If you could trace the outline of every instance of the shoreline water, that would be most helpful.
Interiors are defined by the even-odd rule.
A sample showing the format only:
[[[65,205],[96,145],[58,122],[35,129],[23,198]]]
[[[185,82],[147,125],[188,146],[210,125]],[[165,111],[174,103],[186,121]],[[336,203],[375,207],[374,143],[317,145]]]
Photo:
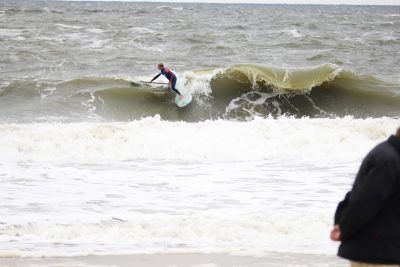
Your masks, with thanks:
[[[63,258],[52,257],[50,258],[12,258],[0,259],[0,265],[4,267],[19,267],[32,266],[39,267],[43,266],[50,267],[78,266],[85,267],[103,266],[124,267],[132,266],[149,267],[162,267],[166,266],[183,267],[245,267],[260,267],[264,266],[273,267],[283,266],[290,267],[343,267],[347,266],[346,261],[335,256],[312,254],[280,253],[271,253],[262,257],[238,256],[223,254],[163,254],[141,255],[124,255],[86,256]]]
[[[120,254],[132,251],[156,253],[185,248],[196,248],[195,252],[215,252],[257,255],[264,251],[282,251],[294,253],[334,254],[337,246],[328,239],[334,208],[350,187],[362,156],[378,142],[385,140],[397,127],[399,120],[384,119],[355,120],[351,118],[332,120],[301,119],[257,120],[250,122],[213,121],[197,124],[165,122],[153,117],[139,122],[102,124],[45,124],[11,125],[0,127],[0,144],[4,144],[1,157],[0,174],[1,218],[0,231],[2,251],[18,251],[17,256],[61,256],[97,254]],[[179,147],[174,143],[178,139],[182,140]]]

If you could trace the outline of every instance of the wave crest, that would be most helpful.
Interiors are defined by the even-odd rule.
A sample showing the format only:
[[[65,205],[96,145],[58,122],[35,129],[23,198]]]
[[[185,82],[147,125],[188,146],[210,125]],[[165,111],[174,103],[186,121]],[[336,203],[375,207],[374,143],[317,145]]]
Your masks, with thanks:
[[[264,84],[269,86],[273,89],[274,93],[282,94],[283,93],[303,93],[308,92],[313,88],[322,84],[322,83],[331,81],[337,77],[344,69],[334,64],[325,64],[315,67],[294,69],[269,67],[259,65],[247,64],[235,65],[224,70],[222,73],[229,77],[233,76],[238,77],[242,76],[246,77],[248,81],[255,85],[258,84]]]

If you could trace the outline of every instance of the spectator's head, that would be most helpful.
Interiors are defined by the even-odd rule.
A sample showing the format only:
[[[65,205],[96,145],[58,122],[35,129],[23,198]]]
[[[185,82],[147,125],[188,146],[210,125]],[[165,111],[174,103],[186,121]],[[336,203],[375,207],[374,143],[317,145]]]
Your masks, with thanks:
[[[157,66],[159,70],[162,70],[164,68],[164,64],[163,63],[159,63],[158,66]]]

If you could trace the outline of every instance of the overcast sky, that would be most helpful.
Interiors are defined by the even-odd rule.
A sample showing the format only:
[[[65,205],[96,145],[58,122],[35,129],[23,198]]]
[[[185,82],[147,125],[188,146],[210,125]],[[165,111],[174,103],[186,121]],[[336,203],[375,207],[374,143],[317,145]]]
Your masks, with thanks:
[[[278,4],[337,4],[335,5],[341,4],[364,5],[400,5],[400,0],[324,0],[266,0],[99,0],[102,1],[138,1],[145,2],[149,1],[158,2],[207,2],[230,3],[257,3]]]

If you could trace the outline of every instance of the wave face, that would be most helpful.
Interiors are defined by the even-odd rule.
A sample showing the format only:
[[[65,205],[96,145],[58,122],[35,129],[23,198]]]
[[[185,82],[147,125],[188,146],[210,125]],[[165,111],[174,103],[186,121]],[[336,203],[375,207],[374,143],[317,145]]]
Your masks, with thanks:
[[[358,117],[400,116],[400,101],[399,86],[381,81],[370,76],[359,76],[334,64],[324,64],[319,66],[309,68],[287,69],[268,67],[256,65],[235,65],[214,76],[211,82],[213,89],[213,95],[217,102],[222,102],[227,105],[223,116],[230,118],[250,118],[256,116],[271,116],[292,115],[298,117],[308,116],[313,117],[330,117],[350,115]]]
[[[325,64],[314,67],[286,69],[249,64],[240,64],[221,69],[211,69],[188,71],[179,75],[177,89],[191,93],[195,98],[187,108],[178,109],[173,102],[174,95],[165,88],[141,84],[140,80],[149,77],[127,77],[123,78],[97,77],[86,77],[54,83],[50,82],[18,81],[9,83],[2,87],[0,95],[4,103],[1,107],[13,112],[14,118],[7,113],[3,113],[2,120],[38,121],[45,120],[78,121],[83,120],[114,121],[126,121],[159,114],[162,119],[169,120],[199,121],[218,118],[238,120],[247,120],[257,117],[281,116],[310,117],[331,117],[351,115],[357,118],[390,116],[397,118],[400,114],[400,94],[399,85],[382,81],[370,76],[361,76],[333,64]],[[34,111],[34,118],[30,117],[32,113],[26,113],[26,109]]]

